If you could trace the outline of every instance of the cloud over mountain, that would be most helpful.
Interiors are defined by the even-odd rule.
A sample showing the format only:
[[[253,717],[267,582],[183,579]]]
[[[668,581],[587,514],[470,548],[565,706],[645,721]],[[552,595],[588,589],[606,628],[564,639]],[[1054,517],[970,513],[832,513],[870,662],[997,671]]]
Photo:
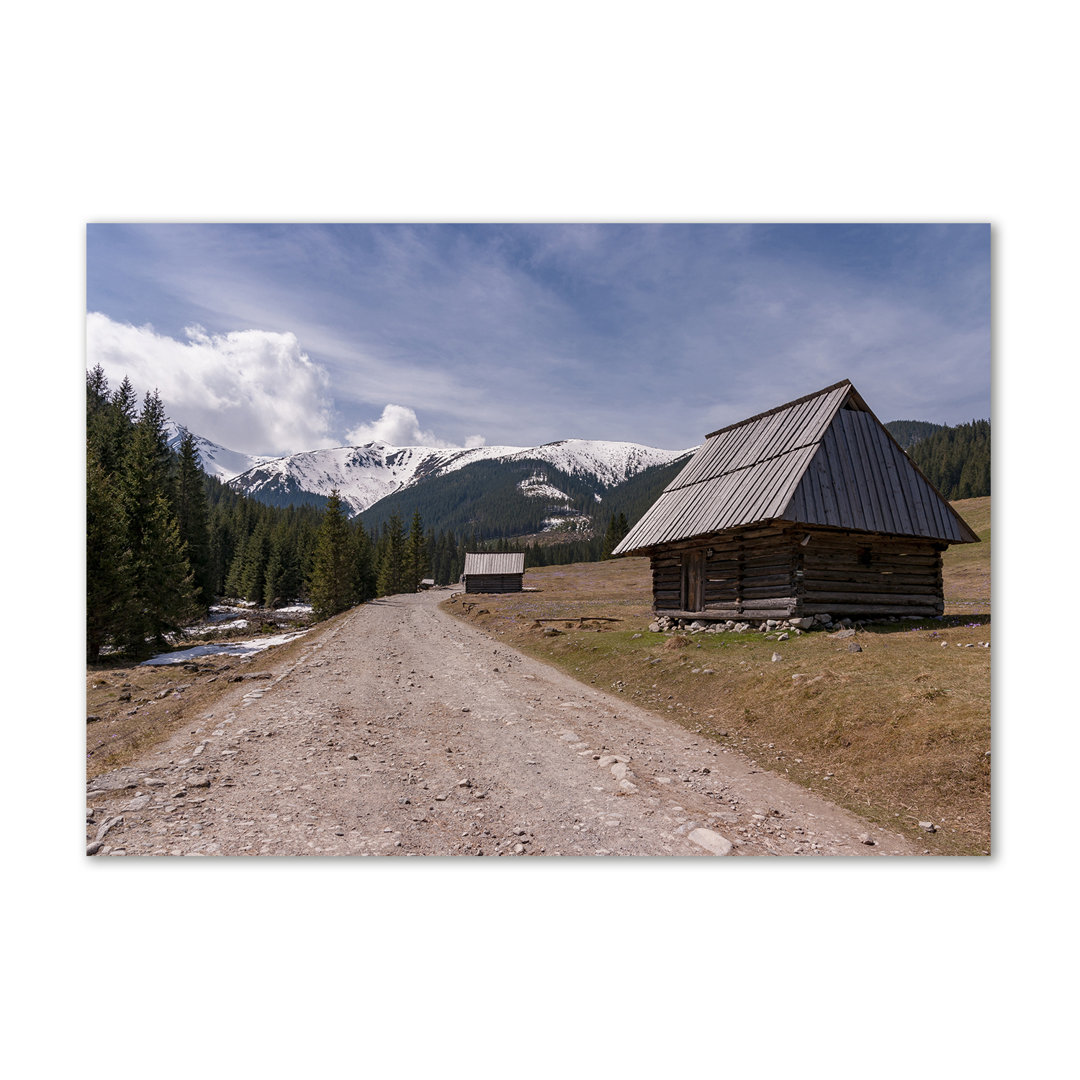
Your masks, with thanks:
[[[87,365],[100,364],[114,389],[127,375],[139,396],[156,388],[174,420],[220,444],[259,454],[282,455],[335,444],[331,430],[332,406],[328,373],[302,350],[295,334],[250,330],[210,335],[199,326],[187,327],[183,341],[157,333],[150,325],[135,327],[94,311],[87,316]]]
[[[362,423],[346,433],[346,441],[351,445],[362,445],[373,442],[384,443],[397,447],[418,446],[444,448],[455,445],[439,437],[434,432],[422,430],[416,413],[412,408],[394,404],[387,404],[378,420],[371,423]],[[467,437],[464,445],[469,448],[482,447],[486,441],[483,436],[476,435]]]

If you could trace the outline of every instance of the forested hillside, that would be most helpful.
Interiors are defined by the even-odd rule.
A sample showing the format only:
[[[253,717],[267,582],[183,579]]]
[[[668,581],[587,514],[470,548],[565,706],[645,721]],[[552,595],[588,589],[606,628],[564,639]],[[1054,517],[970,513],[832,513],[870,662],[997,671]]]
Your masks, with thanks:
[[[989,420],[977,420],[970,423],[941,429],[916,443],[908,452],[910,457],[946,499],[955,500],[991,495],[991,426]]]
[[[898,420],[888,422],[884,426],[903,449],[908,450],[918,441],[927,437],[937,431],[944,430],[946,425],[938,424],[925,421],[913,421]]]

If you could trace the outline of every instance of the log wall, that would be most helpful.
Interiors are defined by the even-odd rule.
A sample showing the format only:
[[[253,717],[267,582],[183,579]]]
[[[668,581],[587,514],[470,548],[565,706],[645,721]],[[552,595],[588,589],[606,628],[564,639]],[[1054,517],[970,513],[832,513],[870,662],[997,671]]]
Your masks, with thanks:
[[[879,615],[940,615],[944,609],[941,552],[945,546],[931,541],[861,534],[816,532],[802,550],[799,586],[800,614]]]
[[[464,581],[466,593],[501,593],[522,591],[523,574],[481,575],[469,574]]]
[[[731,531],[654,553],[651,557],[654,609],[658,614],[709,619],[747,618],[752,620],[829,613],[835,617],[881,615],[938,615],[944,609],[940,543],[872,534],[782,526]]]

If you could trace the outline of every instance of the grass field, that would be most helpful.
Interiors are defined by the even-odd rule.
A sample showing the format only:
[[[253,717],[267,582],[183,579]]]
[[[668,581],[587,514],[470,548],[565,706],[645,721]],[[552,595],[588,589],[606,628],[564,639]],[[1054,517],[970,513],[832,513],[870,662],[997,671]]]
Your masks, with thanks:
[[[585,683],[613,691],[692,730],[745,752],[762,767],[777,772],[880,824],[919,839],[927,851],[942,854],[985,854],[990,852],[990,649],[979,644],[990,642],[990,498],[953,504],[984,542],[951,548],[944,557],[946,617],[869,625],[854,637],[862,651],[848,651],[852,642],[813,632],[778,642],[775,634],[667,635],[649,633],[651,598],[648,559],[635,559],[530,569],[525,578],[527,593],[448,599],[446,609],[528,653],[554,664]],[[926,833],[918,822],[932,822],[938,831]],[[559,635],[544,635],[546,626],[560,630]]]

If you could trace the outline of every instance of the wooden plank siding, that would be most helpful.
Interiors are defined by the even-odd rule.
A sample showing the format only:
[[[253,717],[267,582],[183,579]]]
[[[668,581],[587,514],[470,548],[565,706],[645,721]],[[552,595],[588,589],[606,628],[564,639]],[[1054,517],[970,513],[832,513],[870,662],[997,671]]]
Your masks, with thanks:
[[[708,620],[740,618],[783,618],[829,613],[835,617],[908,614],[935,615],[943,613],[941,545],[930,541],[903,540],[887,535],[781,527],[727,532],[651,556],[654,608],[657,614]],[[703,596],[701,606],[687,606],[687,577],[689,565],[704,555]]]
[[[499,593],[518,592],[522,591],[523,576],[519,574],[471,574],[464,578],[465,592],[470,593]]]

